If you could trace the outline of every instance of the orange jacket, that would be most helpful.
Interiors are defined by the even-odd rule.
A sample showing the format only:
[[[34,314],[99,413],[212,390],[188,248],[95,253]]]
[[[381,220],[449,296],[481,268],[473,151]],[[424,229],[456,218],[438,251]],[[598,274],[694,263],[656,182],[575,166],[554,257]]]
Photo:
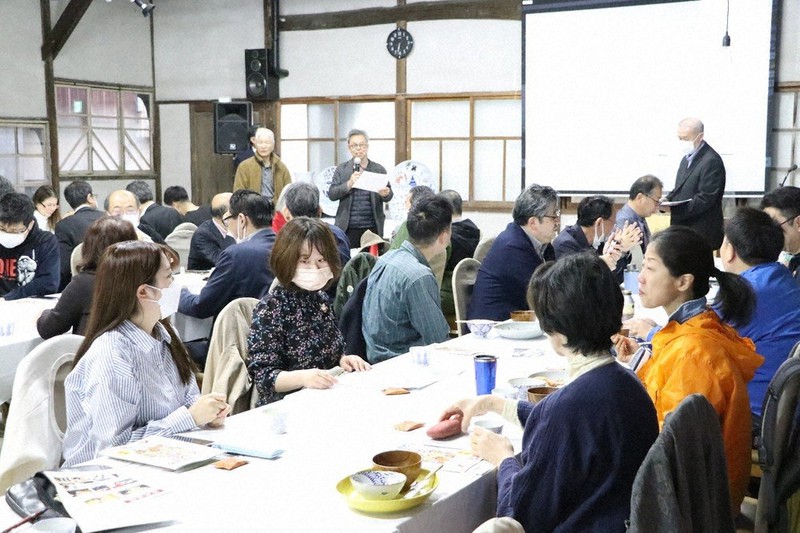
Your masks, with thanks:
[[[755,371],[765,360],[754,351],[754,343],[749,339],[739,337],[735,329],[722,323],[714,311],[708,310],[681,324],[671,321],[653,337],[652,356],[637,372],[655,405],[660,426],[664,423],[665,416],[691,393],[702,393],[709,401],[719,415],[727,462],[731,500],[736,515],[743,499],[750,476],[752,429],[747,383],[754,375]]]

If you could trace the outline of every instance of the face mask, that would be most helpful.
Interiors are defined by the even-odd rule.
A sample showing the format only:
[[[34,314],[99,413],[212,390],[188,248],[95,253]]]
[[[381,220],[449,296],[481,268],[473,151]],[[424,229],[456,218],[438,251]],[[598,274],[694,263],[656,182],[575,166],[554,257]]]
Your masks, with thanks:
[[[328,266],[320,269],[297,269],[293,279],[293,283],[302,289],[309,291],[316,291],[322,289],[333,276],[331,269]]]
[[[785,251],[781,251],[778,260],[779,263],[787,267],[788,267],[790,262],[794,256],[795,255]]]
[[[120,220],[124,220],[129,222],[135,227],[133,228],[137,228],[139,224],[139,215],[137,214],[124,214],[120,215]]]
[[[592,247],[596,249],[605,239],[605,230],[604,226],[601,221],[599,224],[602,230],[602,234],[598,235],[597,225],[595,225],[594,232],[594,236],[592,244]]]
[[[26,238],[28,234],[28,231],[24,232],[20,234],[14,233],[8,233],[0,231],[0,246],[9,249],[15,248],[23,243]]]
[[[228,235],[232,237],[236,242],[237,244],[242,242],[243,240],[244,242],[244,237],[246,236],[244,232],[240,235],[239,219],[238,220],[238,216],[235,222],[236,232],[237,233],[231,233],[229,229],[228,231]]]
[[[158,304],[160,308],[161,319],[164,319],[175,314],[178,310],[181,291],[181,287],[174,284],[167,288],[159,288],[148,285],[147,286],[161,293],[161,298],[158,300],[147,300]]]

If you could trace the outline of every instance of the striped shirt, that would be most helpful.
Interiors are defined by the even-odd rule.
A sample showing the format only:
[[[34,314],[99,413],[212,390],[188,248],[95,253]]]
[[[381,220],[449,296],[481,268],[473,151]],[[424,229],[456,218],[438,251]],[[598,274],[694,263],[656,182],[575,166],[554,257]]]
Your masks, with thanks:
[[[200,394],[195,380],[191,379],[188,385],[182,383],[168,346],[171,338],[162,324],[156,322],[155,331],[158,340],[131,322],[126,320],[116,328],[103,334],[96,339],[64,382],[67,405],[67,427],[63,448],[64,466],[69,466],[93,459],[103,449],[124,444],[153,435],[170,435],[195,428],[196,424],[187,408],[195,402]]]

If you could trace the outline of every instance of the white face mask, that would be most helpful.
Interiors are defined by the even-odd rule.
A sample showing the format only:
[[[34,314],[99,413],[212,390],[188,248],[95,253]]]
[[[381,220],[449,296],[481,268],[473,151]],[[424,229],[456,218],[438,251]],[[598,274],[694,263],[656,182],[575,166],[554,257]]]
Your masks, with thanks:
[[[697,139],[701,134],[697,134],[693,139],[689,140],[680,140],[678,141],[680,149],[680,153],[685,156],[690,154],[696,149],[694,144]]]
[[[130,222],[134,227],[134,229],[138,228],[139,222],[139,215],[137,214],[124,214],[120,215],[120,220],[124,220]]]
[[[7,249],[12,249],[22,244],[27,237],[29,232],[27,231],[20,233],[8,233],[0,231],[0,246],[1,246]]]
[[[595,225],[594,232],[594,237],[592,243],[592,247],[596,249],[605,239],[605,231],[604,224],[600,220],[599,225],[602,231],[602,233],[598,235],[598,227],[597,229],[598,224]]]
[[[293,283],[302,289],[309,291],[316,291],[322,289],[333,276],[330,267],[325,267],[318,269],[297,269],[293,279]]]
[[[246,234],[243,230],[240,235],[239,217],[237,217],[234,223],[236,229],[235,234],[228,230],[228,235],[235,239],[237,244],[243,242]]]
[[[181,292],[181,287],[174,284],[167,288],[158,288],[153,286],[147,285],[149,287],[160,292],[162,297],[158,300],[146,300],[159,304],[161,319],[164,319],[175,314],[178,310]]]
[[[790,262],[794,256],[794,254],[792,254],[786,251],[781,251],[778,260],[779,263],[787,267],[788,267]]]

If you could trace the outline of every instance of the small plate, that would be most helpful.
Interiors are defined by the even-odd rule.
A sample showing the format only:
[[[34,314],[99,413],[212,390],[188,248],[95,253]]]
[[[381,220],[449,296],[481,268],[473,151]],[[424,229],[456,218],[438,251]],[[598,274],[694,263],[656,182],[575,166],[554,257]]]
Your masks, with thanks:
[[[554,386],[560,387],[564,386],[569,378],[569,376],[566,370],[545,370],[543,371],[535,372],[529,376],[529,378],[546,380],[546,385],[550,387],[549,383],[553,381],[560,381],[561,384]]]
[[[538,321],[530,322],[521,322],[509,321],[493,326],[500,336],[511,339],[531,339],[540,337],[543,333]]]
[[[422,503],[438,486],[439,482],[438,475],[434,474],[428,481],[426,487],[422,489],[414,496],[410,498],[405,498],[409,491],[403,491],[396,499],[382,500],[370,500],[365,498],[357,492],[350,482],[350,475],[339,481],[336,487],[337,491],[344,496],[349,506],[356,510],[372,513],[386,513],[400,511],[412,508]],[[429,470],[421,469],[420,473],[416,480],[420,480],[429,474]]]

